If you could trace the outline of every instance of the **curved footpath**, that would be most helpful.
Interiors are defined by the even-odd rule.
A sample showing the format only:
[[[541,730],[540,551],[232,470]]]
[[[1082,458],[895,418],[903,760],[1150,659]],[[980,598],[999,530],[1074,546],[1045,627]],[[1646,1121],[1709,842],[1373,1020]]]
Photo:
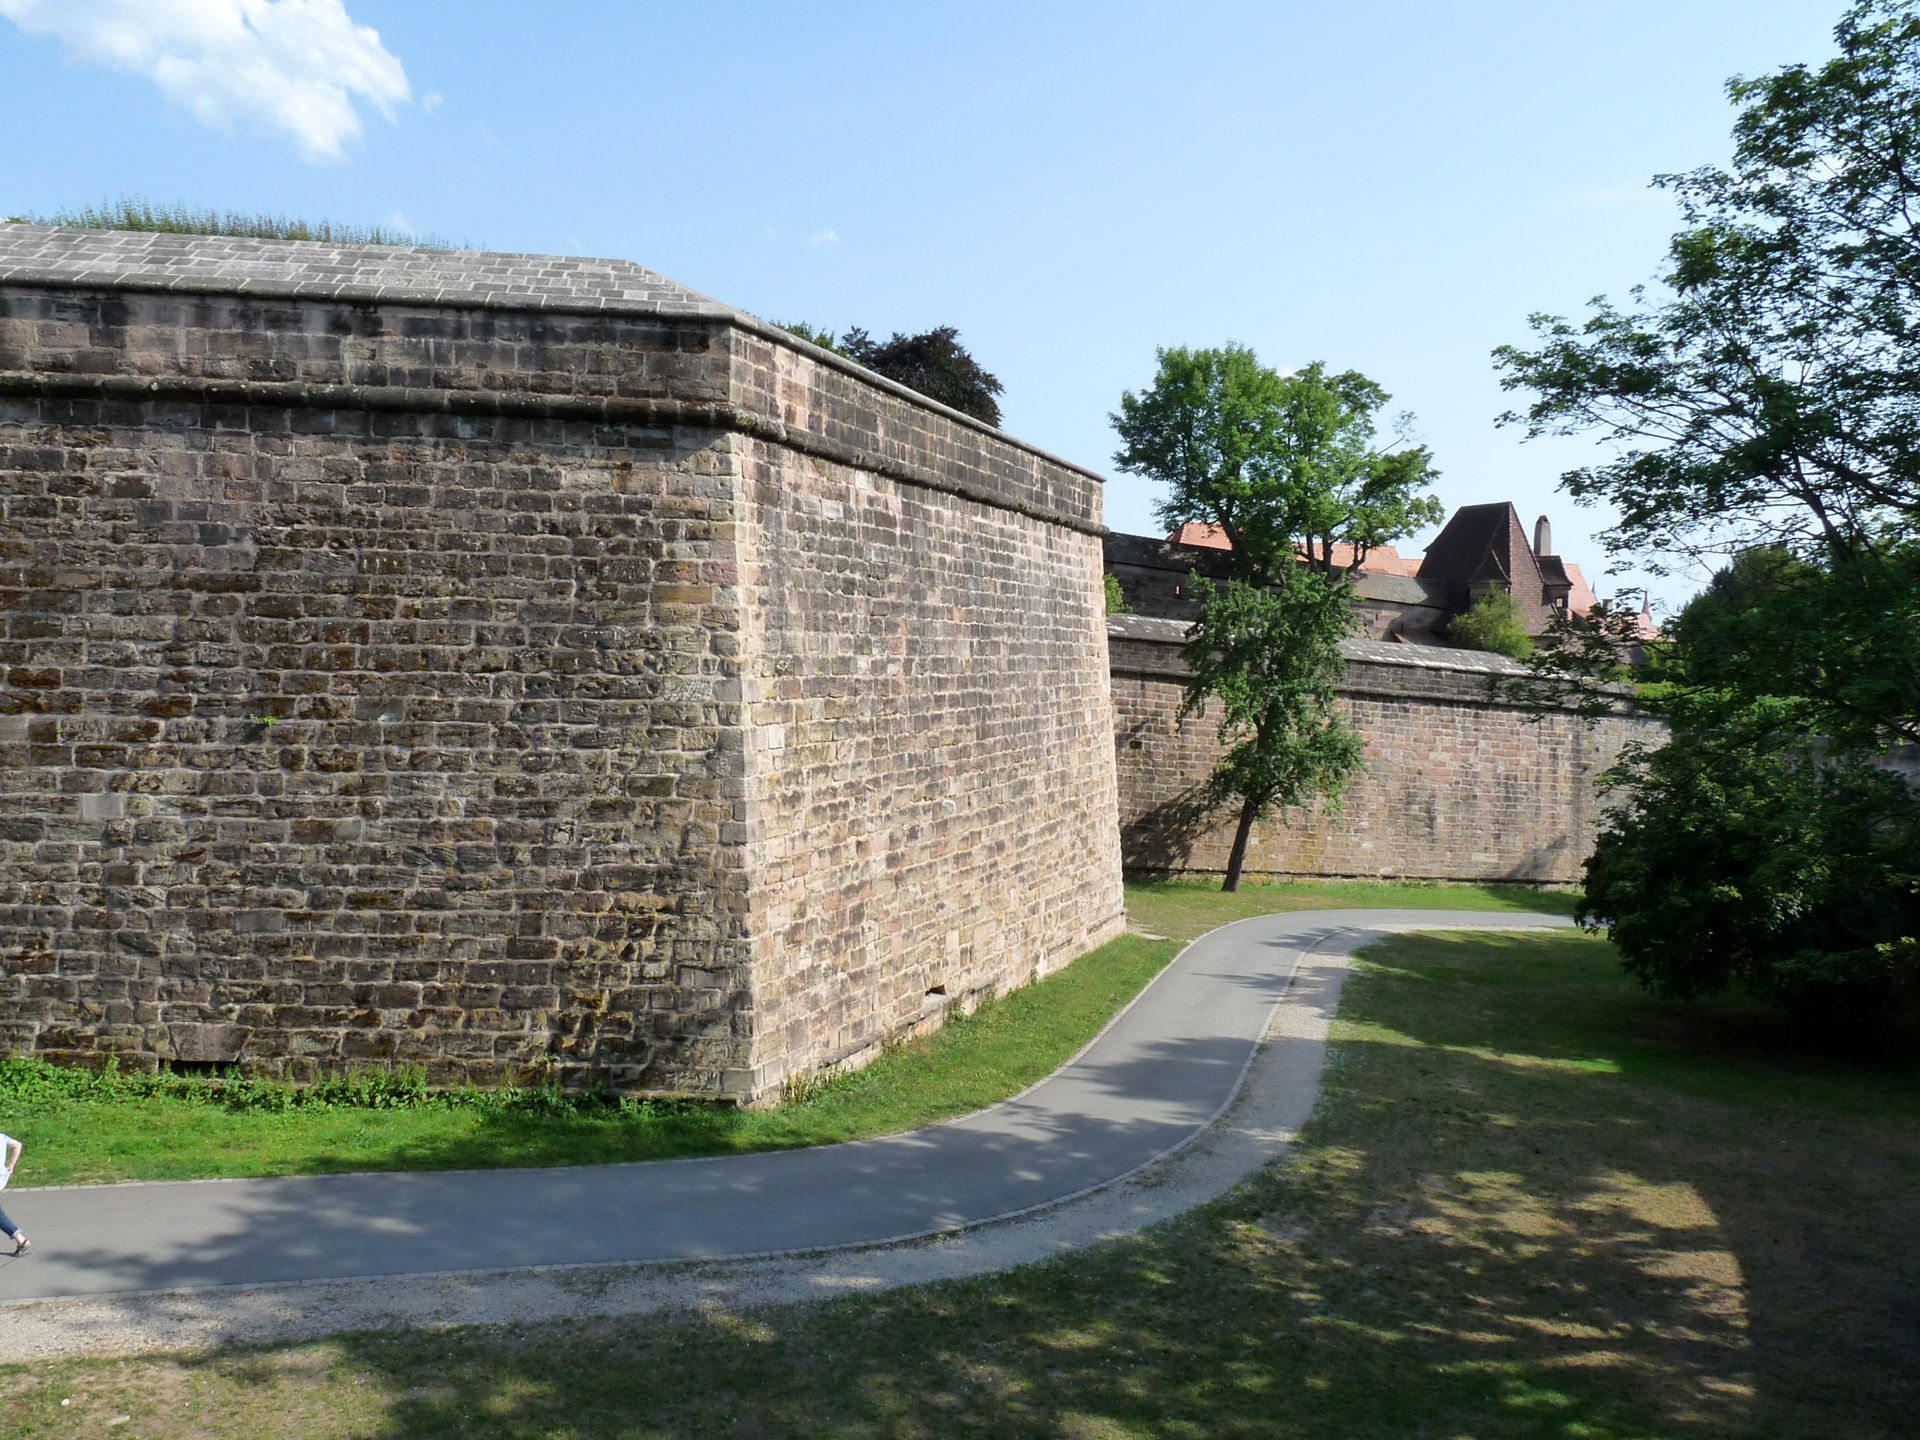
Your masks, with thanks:
[[[1340,910],[1250,917],[1197,939],[1074,1059],[1021,1094],[980,1112],[902,1135],[811,1149],[689,1160],[546,1169],[380,1174],[12,1189],[8,1209],[35,1239],[30,1257],[0,1260],[0,1335],[16,1357],[310,1335],[380,1324],[515,1319],[841,1292],[998,1268],[1149,1224],[1219,1193],[1285,1148],[1311,1108],[1346,955],[1392,930],[1559,928],[1562,916],[1449,910]]]

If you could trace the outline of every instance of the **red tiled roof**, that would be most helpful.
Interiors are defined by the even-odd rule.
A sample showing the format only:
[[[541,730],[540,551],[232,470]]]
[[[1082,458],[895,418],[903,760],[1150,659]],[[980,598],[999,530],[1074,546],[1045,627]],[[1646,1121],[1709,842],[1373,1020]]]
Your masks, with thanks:
[[[1585,616],[1597,602],[1597,597],[1576,562],[1562,562],[1572,587],[1568,597],[1568,607],[1571,613],[1578,616]]]
[[[1174,544],[1228,550],[1232,548],[1227,536],[1217,525],[1201,522],[1185,522],[1168,538],[1168,542]]]
[[[1186,522],[1168,537],[1168,543],[1203,548],[1230,550],[1232,545],[1219,526],[1203,522]],[[1410,576],[1416,574],[1418,562],[1403,558],[1393,545],[1372,547],[1360,569],[1365,572]],[[1347,568],[1352,562],[1353,546],[1336,543],[1333,554],[1334,565],[1339,568]],[[1297,547],[1303,556],[1305,547]]]

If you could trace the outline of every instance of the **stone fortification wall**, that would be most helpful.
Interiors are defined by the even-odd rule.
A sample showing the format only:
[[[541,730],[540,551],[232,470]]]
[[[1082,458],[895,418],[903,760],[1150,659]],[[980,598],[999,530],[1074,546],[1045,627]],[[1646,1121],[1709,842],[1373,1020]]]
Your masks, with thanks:
[[[951,416],[914,405],[876,405],[870,387],[809,351],[739,336],[742,398],[797,430],[844,436],[865,452],[894,458],[894,473],[807,455],[756,436],[743,445],[747,633],[756,664],[748,682],[751,831],[760,1087],[821,1063],[858,1062],[888,1035],[936,1021],[950,1008],[1044,974],[1123,928],[1098,530],[1100,482]]]
[[[0,1045],[65,1058],[244,1062],[293,1077],[362,1062],[422,1061],[437,1080],[555,1072],[629,1087],[748,1097],[938,1012],[936,991],[1014,985],[1118,925],[1115,846],[1090,842],[1113,805],[1111,752],[1084,742],[1085,711],[1106,706],[1096,483],[633,265],[0,227]],[[1045,693],[1008,693],[1041,665],[1064,669]],[[1008,824],[1013,797],[1059,824]]]
[[[1645,737],[1657,723],[1626,712],[1589,724],[1571,712],[1532,710],[1497,697],[1488,683],[1521,668],[1499,657],[1443,648],[1351,640],[1340,703],[1366,744],[1366,770],[1352,782],[1339,812],[1314,807],[1273,817],[1255,828],[1246,871],[1269,876],[1391,876],[1464,881],[1575,882],[1601,818],[1592,783],[1630,738]],[[1199,811],[1197,795],[1220,753],[1217,707],[1175,725],[1186,673],[1177,651],[1185,626],[1173,620],[1120,616],[1109,620],[1123,855],[1127,869],[1143,873],[1223,872],[1233,837],[1233,815]]]

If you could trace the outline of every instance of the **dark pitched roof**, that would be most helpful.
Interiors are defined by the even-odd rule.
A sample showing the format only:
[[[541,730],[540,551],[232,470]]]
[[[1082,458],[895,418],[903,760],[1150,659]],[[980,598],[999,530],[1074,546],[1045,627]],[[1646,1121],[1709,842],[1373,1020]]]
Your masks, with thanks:
[[[1451,607],[1465,610],[1476,586],[1497,585],[1510,591],[1532,630],[1542,627],[1548,607],[1546,590],[1548,583],[1515,507],[1509,501],[1461,507],[1426,552],[1418,573],[1420,578],[1445,585]],[[1563,571],[1558,583],[1565,584]]]
[[[1510,552],[1512,537],[1523,539],[1518,515],[1510,501],[1460,507],[1425,552],[1418,572],[1422,577],[1455,581],[1466,581],[1482,570],[1487,555],[1505,556]],[[1511,575],[1510,565],[1502,573]]]

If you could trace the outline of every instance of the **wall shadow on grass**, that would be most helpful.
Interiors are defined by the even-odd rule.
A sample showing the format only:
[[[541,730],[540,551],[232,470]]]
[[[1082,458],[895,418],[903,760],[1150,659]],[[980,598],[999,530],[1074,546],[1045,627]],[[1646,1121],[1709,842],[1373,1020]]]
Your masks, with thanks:
[[[1920,1406],[1920,1261],[1910,1241],[1911,1199],[1920,1180],[1920,1073],[1771,1050],[1734,1008],[1683,1010],[1625,991],[1605,947],[1575,938],[1474,936],[1395,941],[1354,978],[1325,1105],[1295,1157],[1216,1206],[1144,1236],[1010,1274],[828,1305],[636,1323],[591,1320],[522,1330],[352,1337],[317,1347],[384,1396],[379,1435],[786,1436],[1393,1436],[1556,1437],[1904,1435]],[[207,1381],[253,1388],[279,1385],[289,1361],[271,1354],[189,1361]]]
[[[816,1435],[1571,1436],[1739,1434],[1749,1416],[1750,1358],[1739,1309],[1713,1275],[1670,1270],[1671,1254],[1713,1251],[1723,1243],[1711,1214],[1654,1232],[1634,1210],[1604,1203],[1620,1182],[1607,1168],[1456,1173],[1344,1144],[1317,1148],[1288,1174],[1265,1178],[1237,1201],[1161,1232],[1026,1272],[862,1301],[644,1325],[593,1321],[500,1334],[361,1336],[340,1342],[344,1369],[371,1376],[391,1397],[381,1435]],[[255,1384],[275,1372],[254,1364]]]

